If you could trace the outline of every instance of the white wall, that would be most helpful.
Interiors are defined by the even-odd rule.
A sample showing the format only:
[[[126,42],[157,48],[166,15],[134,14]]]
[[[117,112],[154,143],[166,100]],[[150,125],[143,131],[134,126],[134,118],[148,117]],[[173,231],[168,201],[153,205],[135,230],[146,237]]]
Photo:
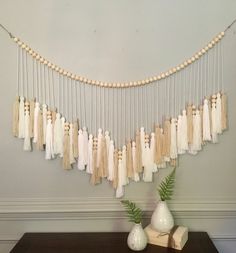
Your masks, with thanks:
[[[72,0],[45,0],[39,1],[33,0],[6,1],[0,0],[0,21],[8,27],[14,35],[19,37],[47,58],[76,73],[78,72],[95,79],[119,80],[121,76],[125,79],[138,79],[166,69],[190,56],[219,32],[223,30],[236,16],[236,2],[232,0],[211,0],[205,1],[181,0],[177,1],[155,0],[112,1]],[[15,46],[3,31],[0,31],[0,106],[1,110],[0,135],[0,252],[7,252],[26,231],[122,231],[130,228],[124,217],[119,201],[115,199],[113,191],[107,183],[94,187],[89,185],[87,175],[76,170],[68,172],[62,169],[59,161],[45,161],[41,152],[26,153],[22,151],[22,141],[11,137],[11,110],[16,88],[16,51]],[[235,25],[225,38],[225,85],[229,95],[229,113],[230,129],[220,137],[220,144],[206,146],[198,156],[185,156],[181,157],[177,175],[176,189],[174,199],[170,205],[178,224],[184,224],[194,231],[207,231],[213,239],[220,252],[233,253],[236,246],[236,189],[235,184],[236,172],[235,168],[236,124],[235,108],[236,104],[236,61],[235,52],[236,46]],[[148,184],[132,184],[126,188],[126,197],[137,201],[146,211],[151,211],[155,207],[157,176],[155,182]],[[161,170],[161,178],[170,171]],[[150,217],[150,212],[146,213],[146,224]]]

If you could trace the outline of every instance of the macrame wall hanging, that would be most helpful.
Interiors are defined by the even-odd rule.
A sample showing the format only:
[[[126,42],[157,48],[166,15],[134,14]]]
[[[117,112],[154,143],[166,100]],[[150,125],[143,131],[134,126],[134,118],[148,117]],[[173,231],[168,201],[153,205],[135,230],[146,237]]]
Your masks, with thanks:
[[[205,46],[191,57],[180,64],[160,74],[143,80],[119,83],[106,82],[90,79],[70,72],[56,65],[40,55],[29,46],[11,34],[5,27],[0,25],[17,45],[17,95],[14,103],[13,114],[13,136],[24,140],[23,150],[31,151],[33,147],[39,150],[45,151],[45,159],[49,160],[61,157],[64,170],[69,170],[75,167],[88,173],[92,184],[99,184],[105,177],[116,191],[116,197],[122,197],[124,193],[124,188],[131,180],[149,182],[153,181],[153,173],[167,166],[177,166],[178,155],[189,153],[195,155],[209,142],[218,143],[218,137],[227,127],[227,99],[224,86],[223,71],[223,38],[228,29],[233,25],[234,21],[225,31],[220,33]]]

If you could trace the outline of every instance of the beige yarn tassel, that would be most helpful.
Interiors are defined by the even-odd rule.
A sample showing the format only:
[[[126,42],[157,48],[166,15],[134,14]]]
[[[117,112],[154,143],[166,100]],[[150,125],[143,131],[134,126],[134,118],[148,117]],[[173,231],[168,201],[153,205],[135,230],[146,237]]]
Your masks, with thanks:
[[[63,167],[66,171],[67,170],[71,169],[70,158],[70,144],[69,127],[69,123],[67,122],[65,123],[64,134],[63,151]]]
[[[228,120],[227,115],[227,95],[224,93],[223,92],[221,99],[221,104],[222,102],[221,108],[222,112],[221,113],[222,129],[222,130],[226,130],[228,126],[227,125]]]
[[[19,109],[19,119],[18,134],[18,138],[24,138],[25,131],[24,127],[25,121],[24,116],[25,118],[25,110],[24,106],[25,107],[24,103],[25,101],[24,97],[21,96],[20,98]]]
[[[38,120],[37,129],[38,127],[37,131],[38,135],[37,140],[37,145],[36,145],[38,150],[42,150],[40,151],[44,150],[44,146],[43,141],[44,143],[43,127],[43,114],[41,109],[39,109],[38,116]]]
[[[98,139],[96,138],[94,138],[93,149],[93,172],[91,176],[90,182],[94,185],[99,184],[101,182],[100,179],[99,173],[97,165],[97,151]]]
[[[114,189],[116,189],[118,185],[118,152],[116,148],[114,151],[114,175],[112,185]]]
[[[78,122],[74,122],[73,127],[73,149],[74,157],[77,158],[78,158]]]
[[[100,177],[104,177],[103,178],[108,176],[108,160],[107,153],[106,140],[104,136],[102,136],[101,143],[101,152],[99,168],[99,173]]]
[[[30,103],[30,113],[29,111],[30,115],[30,119],[29,126],[30,136],[31,138],[34,137],[34,118],[35,104],[35,100],[31,100]]]
[[[75,162],[73,147],[74,147],[73,142],[74,141],[73,134],[74,129],[73,128],[73,123],[70,123],[70,128],[69,132],[70,140],[70,164],[74,164],[76,161]]]
[[[141,146],[140,133],[138,130],[136,133],[136,171],[137,173],[141,173],[143,170],[141,158]]]
[[[130,140],[127,144],[127,153],[126,160],[127,176],[129,178],[133,178],[133,169],[132,154],[132,150],[131,143]]]
[[[201,134],[202,146],[204,144],[203,137],[203,105],[200,105],[199,109],[201,124]]]
[[[13,107],[13,116],[12,121],[13,119],[12,128],[12,132],[14,137],[18,137],[19,131],[19,97],[17,96],[14,102]]]
[[[161,145],[162,147],[161,142],[161,129],[158,125],[155,129],[156,143],[155,161],[155,162],[159,167],[162,163],[162,149]]]
[[[171,127],[170,120],[166,119],[164,123],[164,148],[165,148],[164,152],[165,158],[164,156],[165,161],[170,161],[170,151],[171,135]]]
[[[192,105],[188,105],[187,108],[187,126],[188,142],[190,144],[192,144],[193,140],[193,110]]]
[[[25,119],[24,126],[24,131],[25,129],[24,138],[24,150],[27,151],[31,151],[31,146],[30,131],[29,127],[30,123],[30,117],[29,113],[30,107],[29,102],[25,102],[25,114],[24,121]]]

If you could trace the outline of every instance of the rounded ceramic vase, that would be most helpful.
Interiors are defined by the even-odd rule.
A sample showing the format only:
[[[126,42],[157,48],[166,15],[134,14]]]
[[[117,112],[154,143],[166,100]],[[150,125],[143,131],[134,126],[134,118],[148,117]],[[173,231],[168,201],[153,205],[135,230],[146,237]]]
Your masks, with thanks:
[[[153,213],[151,219],[151,225],[153,229],[161,233],[166,233],[170,231],[173,228],[174,224],[174,220],[172,215],[167,205],[166,201],[159,201],[156,208]]]
[[[134,225],[128,236],[127,241],[128,247],[132,250],[136,251],[140,251],[144,249],[146,247],[147,243],[147,237],[145,233],[141,224],[141,223],[139,224],[134,224]]]

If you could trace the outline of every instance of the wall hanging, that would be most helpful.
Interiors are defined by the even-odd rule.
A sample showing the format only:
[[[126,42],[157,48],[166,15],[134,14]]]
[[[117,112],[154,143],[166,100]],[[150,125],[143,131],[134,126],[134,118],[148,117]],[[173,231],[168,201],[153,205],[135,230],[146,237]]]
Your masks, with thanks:
[[[92,184],[98,184],[105,178],[110,182],[116,193],[116,197],[122,197],[124,193],[124,188],[131,180],[137,181],[151,182],[156,171],[170,165],[176,167],[179,154],[189,153],[195,155],[209,142],[218,143],[218,137],[227,127],[227,99],[224,86],[223,67],[223,38],[228,30],[236,21],[235,20],[222,32],[213,38],[210,42],[191,57],[180,64],[160,74],[140,80],[124,82],[114,82],[95,80],[72,73],[53,63],[38,53],[25,43],[11,34],[4,26],[0,25],[17,45],[17,92],[13,110],[13,136],[24,140],[23,149],[30,152],[34,148],[45,151],[45,159],[50,160],[58,157],[62,159],[63,168],[67,170],[77,167],[91,175],[90,180]]]

